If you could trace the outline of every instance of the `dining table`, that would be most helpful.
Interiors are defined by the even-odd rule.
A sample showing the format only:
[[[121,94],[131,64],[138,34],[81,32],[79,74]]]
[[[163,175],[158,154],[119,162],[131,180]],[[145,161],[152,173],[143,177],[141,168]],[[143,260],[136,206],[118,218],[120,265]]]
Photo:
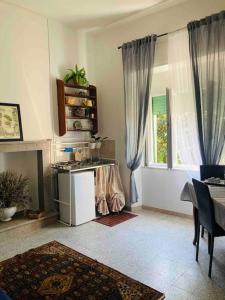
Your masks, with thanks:
[[[210,182],[206,180],[205,179],[204,183],[208,185],[210,194],[213,201],[214,206],[215,220],[218,225],[225,230],[225,180],[221,180],[218,182]],[[193,244],[196,245],[197,239],[197,235],[198,213],[198,206],[193,184],[191,182],[187,182],[182,190],[180,199],[183,201],[187,201],[192,202],[193,206],[193,210],[194,230],[194,235]]]

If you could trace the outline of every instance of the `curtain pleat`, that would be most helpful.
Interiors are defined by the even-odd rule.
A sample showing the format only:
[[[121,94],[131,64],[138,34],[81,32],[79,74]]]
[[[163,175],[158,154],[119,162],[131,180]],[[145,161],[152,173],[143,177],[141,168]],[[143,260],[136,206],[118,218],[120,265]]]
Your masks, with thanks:
[[[134,175],[134,171],[140,166],[144,145],[145,138],[146,124],[149,108],[149,101],[150,89],[152,78],[152,74],[154,62],[155,49],[155,45],[157,37],[155,34],[151,36],[148,36],[142,39],[136,40],[122,45],[123,75],[124,73],[124,89],[125,111],[125,120],[126,134],[125,138],[126,156],[127,167],[131,170],[131,203],[134,203],[138,201],[138,194]]]
[[[171,103],[172,123],[173,145],[176,146],[176,150],[179,158],[184,166],[186,166],[187,170],[198,168],[201,163],[201,158],[198,137],[197,121],[195,101],[190,58],[189,49],[188,33],[187,29],[184,29],[168,34],[168,57],[169,73],[171,93]]]
[[[116,212],[120,212],[125,205],[125,199],[124,192],[119,173],[119,169],[117,165],[110,166],[104,166],[96,169],[96,205],[97,209],[100,214],[105,215],[109,214],[109,211]]]
[[[225,11],[208,17],[201,20],[192,22],[188,24],[189,40],[189,47],[191,59],[194,82],[196,107],[198,124],[198,130],[201,154],[203,164],[219,164],[224,146],[225,136],[225,52]]]

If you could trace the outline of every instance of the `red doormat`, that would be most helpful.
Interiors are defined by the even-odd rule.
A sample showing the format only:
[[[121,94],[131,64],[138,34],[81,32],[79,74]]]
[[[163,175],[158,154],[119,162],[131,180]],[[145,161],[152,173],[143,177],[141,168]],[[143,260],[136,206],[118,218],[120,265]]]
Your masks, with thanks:
[[[94,221],[101,224],[112,227],[126,221],[135,217],[138,215],[126,212],[121,212],[118,214],[116,214],[104,216],[100,217],[95,220]]]

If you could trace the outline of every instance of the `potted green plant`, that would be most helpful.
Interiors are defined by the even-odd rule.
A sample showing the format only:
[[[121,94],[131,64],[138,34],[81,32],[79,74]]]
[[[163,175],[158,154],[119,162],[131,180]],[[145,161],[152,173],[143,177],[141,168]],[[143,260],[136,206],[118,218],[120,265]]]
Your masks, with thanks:
[[[86,77],[86,72],[84,68],[79,69],[77,65],[76,65],[74,69],[67,69],[68,71],[64,77],[64,82],[67,83],[71,81],[75,83],[73,84],[77,84],[83,86],[88,86],[89,84],[89,83]]]
[[[94,135],[92,135],[92,140],[95,145],[95,147],[91,149],[97,148],[95,149],[100,149],[103,141],[109,138],[107,137],[102,137]]]
[[[89,148],[93,150],[94,149],[96,148],[96,141],[97,143],[95,135],[93,135],[92,134],[91,139],[89,143]]]
[[[28,178],[11,171],[7,171],[0,173],[0,221],[10,221],[17,210],[17,208],[27,209],[30,201],[29,192],[29,180]]]

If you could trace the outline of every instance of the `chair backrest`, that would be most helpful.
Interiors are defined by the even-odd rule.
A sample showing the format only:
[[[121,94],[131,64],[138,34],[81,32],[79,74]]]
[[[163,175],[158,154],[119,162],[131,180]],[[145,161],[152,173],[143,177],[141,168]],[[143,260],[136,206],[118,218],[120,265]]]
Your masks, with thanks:
[[[225,167],[224,165],[201,165],[200,168],[200,176],[201,180],[204,180],[209,178],[212,177],[223,179],[224,179]]]
[[[196,195],[198,207],[198,211],[200,223],[206,228],[209,233],[213,233],[215,230],[216,226],[214,210],[214,206],[213,201],[210,195],[209,189],[207,185],[197,180],[193,179],[192,180]]]

